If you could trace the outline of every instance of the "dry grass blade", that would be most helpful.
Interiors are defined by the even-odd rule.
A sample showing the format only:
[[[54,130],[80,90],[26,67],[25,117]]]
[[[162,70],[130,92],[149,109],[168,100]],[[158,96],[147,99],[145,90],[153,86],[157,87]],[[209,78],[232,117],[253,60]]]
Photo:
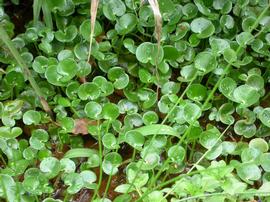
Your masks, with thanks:
[[[159,5],[157,0],[148,0],[149,3],[153,11],[155,20],[155,32],[158,45],[158,49],[160,49],[161,34],[162,30],[162,17],[160,12]]]
[[[97,8],[98,10],[99,0],[91,0],[91,6],[90,10],[91,20],[91,29],[89,43],[89,44],[88,61],[87,59],[88,63],[90,60],[92,45],[93,38],[95,25],[96,22]]]

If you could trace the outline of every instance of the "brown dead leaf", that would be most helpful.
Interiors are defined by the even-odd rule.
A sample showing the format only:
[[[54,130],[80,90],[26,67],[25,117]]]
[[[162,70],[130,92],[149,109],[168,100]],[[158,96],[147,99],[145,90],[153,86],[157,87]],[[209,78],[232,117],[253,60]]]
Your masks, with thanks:
[[[97,123],[96,121],[92,121],[88,119],[84,118],[80,119],[76,119],[74,120],[75,122],[75,126],[72,132],[75,135],[81,134],[82,135],[87,135],[88,133],[88,126],[91,125],[96,125]]]

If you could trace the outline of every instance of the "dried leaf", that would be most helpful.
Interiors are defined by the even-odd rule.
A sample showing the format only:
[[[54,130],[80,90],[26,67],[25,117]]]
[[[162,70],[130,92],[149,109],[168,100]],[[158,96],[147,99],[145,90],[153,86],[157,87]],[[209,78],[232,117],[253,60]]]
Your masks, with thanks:
[[[74,120],[75,122],[75,126],[72,132],[73,134],[78,135],[78,134],[87,135],[88,133],[88,126],[91,125],[95,125],[97,124],[96,121],[92,121],[88,119],[84,118],[80,119],[76,119]]]
[[[88,61],[89,62],[90,60],[92,45],[93,38],[95,25],[96,22],[97,8],[98,10],[99,0],[91,0],[91,7],[90,11],[91,19],[91,28],[90,39],[89,46]]]
[[[152,10],[153,10],[155,21],[155,30],[158,46],[158,50],[160,47],[161,36],[162,28],[162,17],[160,12],[159,5],[157,0],[148,0],[148,1],[150,5]]]

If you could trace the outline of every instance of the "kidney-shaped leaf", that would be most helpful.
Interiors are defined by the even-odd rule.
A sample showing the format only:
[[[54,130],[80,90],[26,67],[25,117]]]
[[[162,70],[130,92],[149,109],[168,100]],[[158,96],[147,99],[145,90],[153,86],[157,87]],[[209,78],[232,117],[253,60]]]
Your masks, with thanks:
[[[118,171],[118,167],[121,163],[122,162],[122,158],[121,155],[115,152],[110,152],[112,153],[108,153],[104,158],[104,160],[102,166],[104,172],[108,175],[115,175]]]
[[[216,68],[217,66],[217,61],[215,57],[211,52],[206,52],[206,51],[204,52],[200,52],[195,58],[194,62],[195,68],[202,72],[204,74],[206,74],[210,72]]]
[[[195,33],[197,33],[197,37],[200,38],[206,38],[210,36],[215,32],[215,28],[212,22],[206,18],[200,17],[195,19],[191,22],[191,30]]]
[[[127,13],[125,14],[118,19],[116,24],[115,26],[115,30],[119,33],[117,34],[124,35],[125,35],[129,33],[136,27],[137,23],[137,19],[135,15],[131,13]]]
[[[248,107],[254,104],[259,100],[260,96],[260,94],[253,88],[248,85],[241,85],[234,90],[233,95],[235,99],[236,102],[240,103],[240,106],[243,107]]]
[[[123,68],[119,67],[115,67],[111,68],[108,72],[108,78],[113,82],[114,82],[113,84],[116,89],[122,89],[126,87],[128,85],[129,81],[129,77],[125,72]]]
[[[59,161],[59,160],[54,157],[48,157],[44,159],[43,159],[40,164],[40,170],[44,173],[45,173],[46,176],[51,179],[52,178],[53,178],[58,175],[58,174],[61,170],[61,165]]]
[[[262,123],[266,126],[270,128],[270,108],[264,108],[259,114],[259,118]]]
[[[24,124],[28,125],[35,124],[33,125],[38,125],[41,120],[41,117],[40,113],[34,110],[28,110],[28,111],[24,113],[23,118],[23,120]]]
[[[158,64],[162,61],[164,53],[162,48],[161,47],[159,51],[158,48],[159,47],[155,44],[148,42],[144,42],[137,47],[136,52],[136,56],[139,61],[143,63],[147,63],[149,62],[153,65]]]
[[[140,132],[132,130],[130,131],[128,131],[125,135],[125,141],[130,145],[136,149],[139,149],[143,146],[145,139],[144,137]]]

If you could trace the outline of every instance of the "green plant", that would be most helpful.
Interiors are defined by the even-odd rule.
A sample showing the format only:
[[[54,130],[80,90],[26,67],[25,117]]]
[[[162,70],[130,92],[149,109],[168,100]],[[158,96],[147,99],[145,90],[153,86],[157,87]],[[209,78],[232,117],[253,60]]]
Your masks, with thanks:
[[[223,201],[270,200],[270,158],[269,147],[270,123],[269,82],[270,13],[268,0],[208,0],[150,0],[146,1],[132,0],[33,0],[33,6],[33,19],[24,24],[25,30],[18,33],[17,26],[8,15],[10,7],[0,0],[0,168],[0,199],[13,202],[22,201],[64,202],[83,199],[94,202],[149,201],[155,202],[178,201]],[[14,0],[12,6],[23,5]]]

